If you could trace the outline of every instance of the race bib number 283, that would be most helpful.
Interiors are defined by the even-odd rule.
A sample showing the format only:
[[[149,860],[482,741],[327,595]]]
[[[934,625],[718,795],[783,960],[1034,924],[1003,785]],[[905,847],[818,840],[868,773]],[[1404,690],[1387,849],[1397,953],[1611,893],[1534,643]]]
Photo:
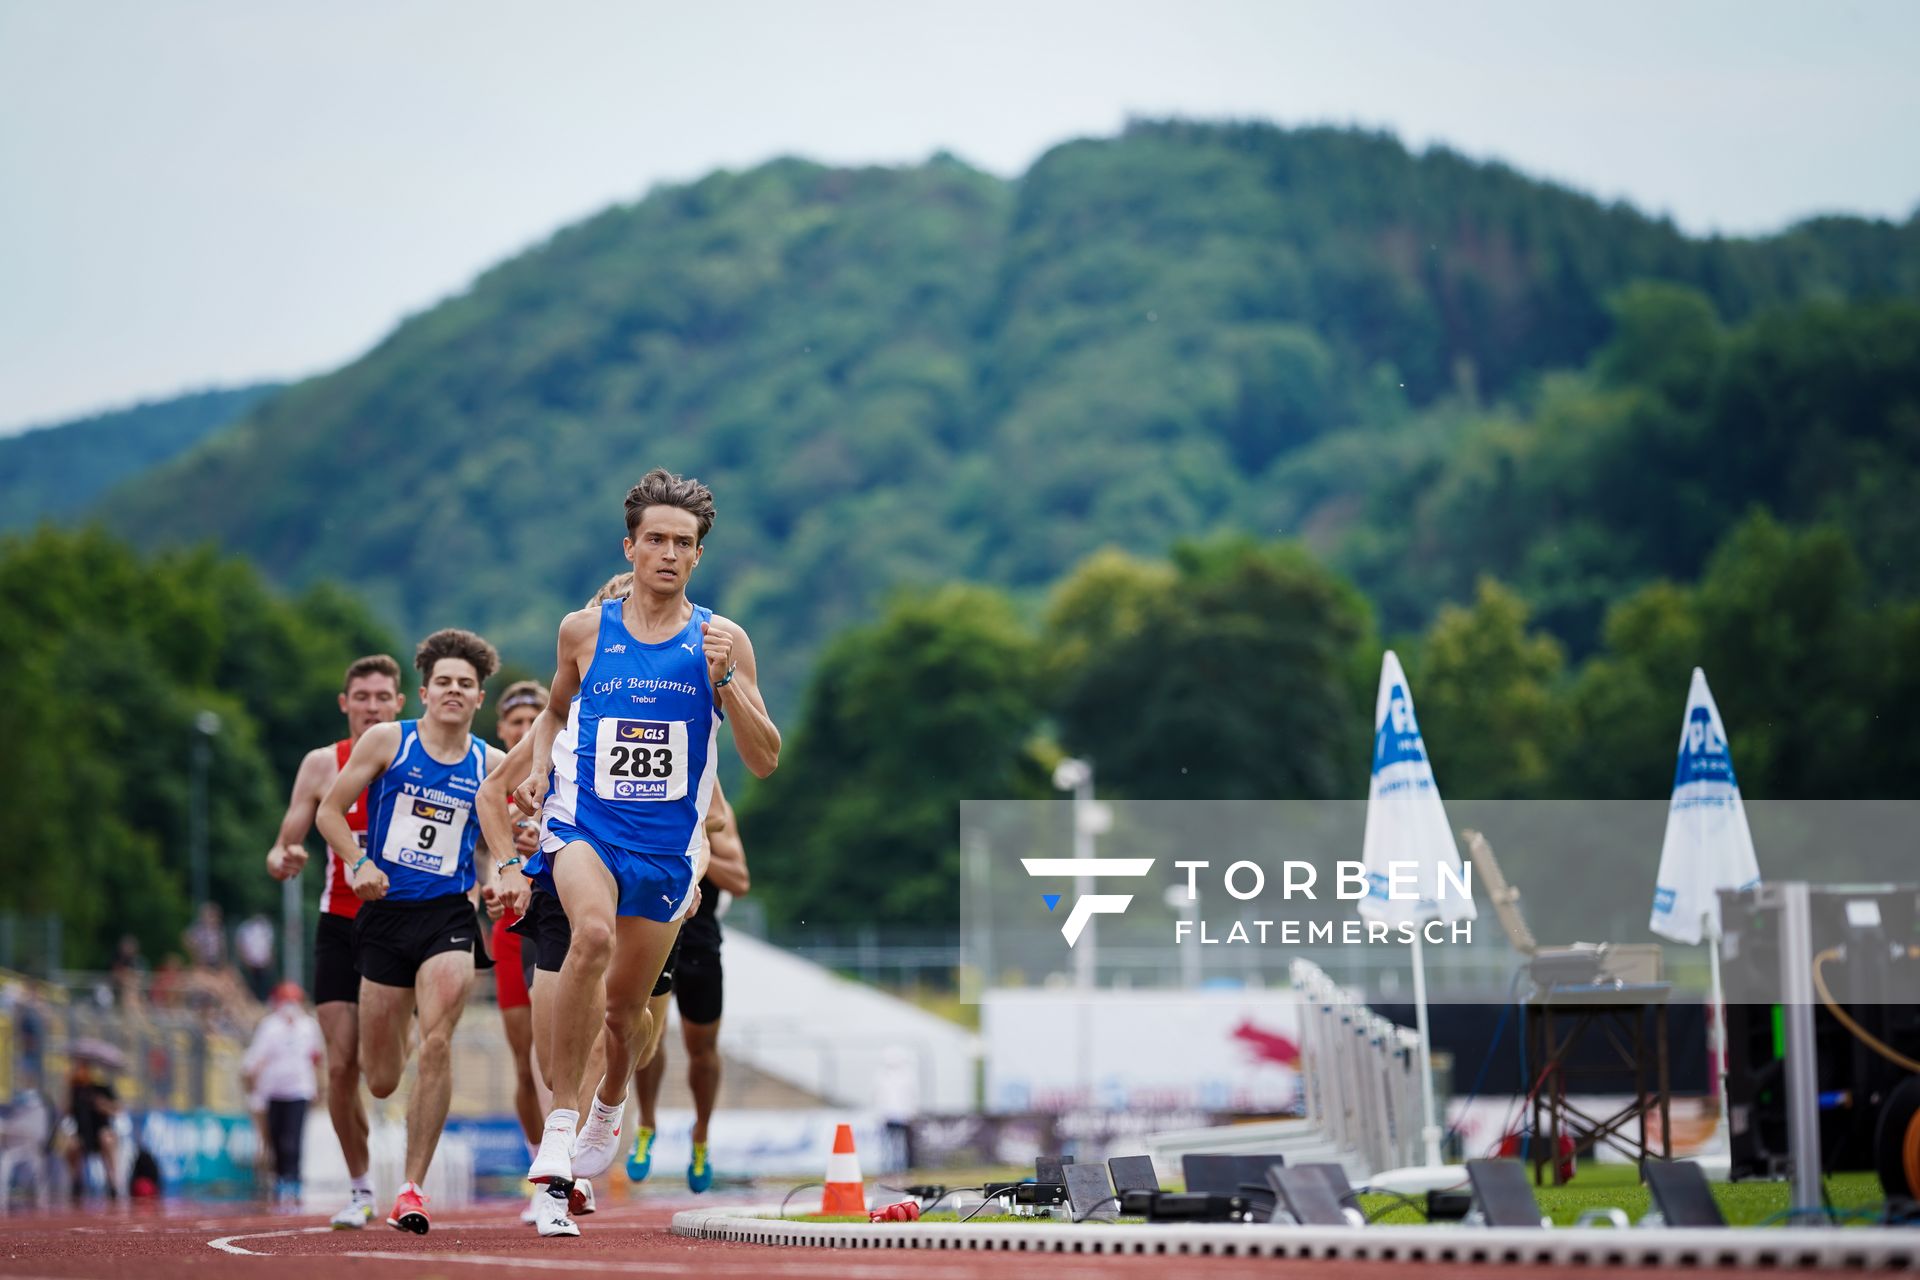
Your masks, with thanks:
[[[659,802],[683,799],[687,792],[687,726],[685,722],[605,718],[599,722],[596,735],[594,790],[599,799],[618,802]]]

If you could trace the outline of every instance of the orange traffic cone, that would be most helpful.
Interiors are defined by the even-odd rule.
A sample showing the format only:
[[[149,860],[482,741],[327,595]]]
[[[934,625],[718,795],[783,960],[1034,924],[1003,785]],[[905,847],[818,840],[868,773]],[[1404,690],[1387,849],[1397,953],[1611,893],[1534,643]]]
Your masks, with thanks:
[[[844,1123],[837,1126],[833,1148],[829,1159],[820,1213],[827,1215],[866,1214],[865,1194],[851,1127]]]

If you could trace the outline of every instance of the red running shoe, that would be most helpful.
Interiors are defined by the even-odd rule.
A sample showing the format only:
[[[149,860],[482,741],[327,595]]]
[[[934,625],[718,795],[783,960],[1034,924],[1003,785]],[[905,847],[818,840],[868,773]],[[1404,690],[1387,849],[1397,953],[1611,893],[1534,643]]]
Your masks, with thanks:
[[[401,1189],[387,1223],[391,1226],[401,1230],[423,1235],[429,1233],[430,1221],[426,1208],[426,1199],[411,1183]]]

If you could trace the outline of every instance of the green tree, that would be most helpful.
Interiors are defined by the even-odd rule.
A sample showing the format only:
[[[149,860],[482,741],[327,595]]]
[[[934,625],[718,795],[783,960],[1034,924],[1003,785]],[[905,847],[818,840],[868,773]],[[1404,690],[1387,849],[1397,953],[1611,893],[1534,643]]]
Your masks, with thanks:
[[[189,915],[188,820],[191,754],[201,711],[220,717],[208,777],[208,849],[211,892],[234,915],[270,908],[278,898],[259,861],[278,819],[285,786],[303,751],[337,737],[341,726],[333,698],[342,670],[353,657],[385,646],[365,615],[335,591],[320,589],[293,603],[273,596],[246,565],[198,551],[144,559],[97,529],[66,533],[44,528],[30,537],[0,539],[0,767],[19,789],[10,838],[0,845],[0,872],[15,889],[9,909],[60,915],[69,962],[104,967],[117,935],[133,932],[152,954],[174,946]]]
[[[1528,631],[1528,606],[1519,596],[1491,579],[1481,579],[1473,607],[1443,606],[1420,647],[1416,683],[1422,728],[1430,748],[1437,753],[1445,794],[1462,798],[1530,798],[1542,795],[1551,781],[1557,742],[1567,734],[1566,711],[1557,694],[1565,657],[1553,637]]]
[[[1353,794],[1367,737],[1353,678],[1355,650],[1370,632],[1369,614],[1358,594],[1296,546],[1223,538],[1176,547],[1172,588],[1145,599],[1136,590],[1150,579],[1138,570],[1129,582],[1109,560],[1091,565],[1088,578],[1061,589],[1064,602],[1087,599],[1101,580],[1126,582],[1134,591],[1107,591],[1107,599],[1128,605],[1103,611],[1113,630],[1097,639],[1085,635],[1085,623],[1101,612],[1056,609],[1056,625],[1073,625],[1049,644],[1065,654],[1085,650],[1084,661],[1058,679],[1053,693],[1063,746],[1094,761],[1103,785],[1135,798],[1322,798]]]
[[[1912,786],[1873,745],[1897,737],[1878,722],[1900,695],[1909,665],[1898,646],[1912,639],[1912,605],[1875,606],[1865,594],[1860,566],[1844,533],[1830,526],[1793,531],[1762,512],[1754,512],[1720,544],[1699,583],[1691,589],[1658,583],[1622,602],[1608,618],[1606,648],[1582,669],[1571,692],[1576,729],[1558,766],[1558,792],[1567,796],[1642,797],[1666,795],[1689,674],[1695,665],[1705,669],[1728,727],[1731,750],[1743,793],[1750,798],[1841,798],[1905,795]]]
[[[775,918],[817,925],[900,923],[941,930],[957,926],[959,802],[1036,794],[1041,782],[1028,750],[1041,722],[1035,692],[1038,645],[1002,595],[979,587],[951,586],[897,598],[878,622],[843,633],[829,645],[815,670],[802,720],[783,749],[783,763],[741,806],[741,829]]]

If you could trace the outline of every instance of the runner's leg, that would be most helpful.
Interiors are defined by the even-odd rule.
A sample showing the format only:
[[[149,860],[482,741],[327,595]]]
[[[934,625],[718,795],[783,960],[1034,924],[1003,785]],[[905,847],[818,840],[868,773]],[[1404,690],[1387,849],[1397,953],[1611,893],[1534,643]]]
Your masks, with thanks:
[[[652,1033],[635,1074],[641,1128],[657,1129],[656,1112],[658,1099],[665,1072],[667,1055],[664,1044],[667,1008],[673,996],[669,993],[654,998],[650,1004],[653,1020]]]
[[[631,1074],[653,1024],[648,1009],[652,993],[679,929],[679,922],[658,922],[635,916],[617,918],[613,954],[605,976],[607,1068],[598,1093],[598,1101],[609,1106],[623,1102]]]
[[[421,966],[416,979],[419,1017],[420,1051],[417,1076],[407,1110],[406,1178],[418,1186],[424,1181],[445,1122],[451,1099],[451,1038],[463,1012],[474,980],[474,957],[470,950],[444,951],[429,957]]]
[[[683,1040],[689,1056],[688,1081],[694,1102],[696,1115],[692,1131],[692,1140],[696,1145],[708,1142],[708,1126],[715,1107],[721,1075],[721,1064],[718,1046],[719,1020],[704,1024],[693,1023],[682,1019]]]
[[[536,1084],[531,1056],[533,1041],[533,1014],[530,1006],[501,1008],[500,1015],[516,1073],[514,1108],[527,1142],[538,1144],[545,1113]]]
[[[396,1091],[404,1070],[409,1038],[409,1021],[415,1009],[415,988],[391,986],[362,978],[358,1005],[359,1023],[359,1065],[370,1092],[377,1098],[386,1099]]]
[[[360,1094],[359,1039],[359,1015],[357,1005],[353,1001],[337,1000],[318,1005],[316,1011],[326,1049],[326,1102],[350,1180],[364,1177],[369,1171],[368,1138],[368,1117]]]
[[[613,953],[615,909],[618,897],[617,884],[595,849],[578,840],[562,848],[554,858],[553,879],[571,928],[572,938],[567,957],[555,983],[550,1082],[558,1109],[580,1101],[583,1089],[591,1089],[598,1081],[587,1079],[588,1060],[602,1020],[595,1016],[604,998],[604,983]]]

